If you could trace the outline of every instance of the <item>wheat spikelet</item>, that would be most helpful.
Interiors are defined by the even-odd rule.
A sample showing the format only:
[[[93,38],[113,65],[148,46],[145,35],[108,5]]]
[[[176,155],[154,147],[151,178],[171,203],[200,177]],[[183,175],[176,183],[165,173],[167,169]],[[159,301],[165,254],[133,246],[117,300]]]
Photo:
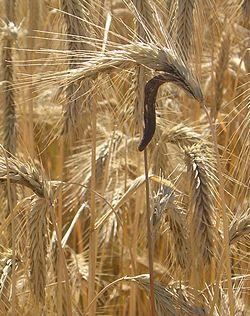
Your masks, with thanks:
[[[192,40],[193,26],[194,22],[193,13],[195,2],[195,0],[178,0],[177,26],[177,42],[180,48],[182,56],[185,61],[188,59],[190,52],[191,44]]]
[[[87,302],[87,282],[89,274],[89,268],[88,261],[86,257],[86,253],[83,253],[77,254],[72,251],[70,251],[69,257],[69,261],[68,266],[71,283],[72,283],[73,295],[78,304],[82,299],[83,301],[83,306],[85,306],[85,302]]]
[[[190,180],[190,201],[192,213],[192,226],[191,231],[193,239],[196,244],[195,248],[197,251],[197,258],[203,259],[205,263],[210,263],[212,255],[213,235],[213,206],[212,199],[213,191],[211,181],[215,178],[212,163],[212,157],[209,157],[208,153],[203,146],[198,144],[185,149],[185,161],[186,163],[188,176]]]
[[[117,215],[118,214],[112,213],[109,217],[107,222],[106,225],[103,225],[102,228],[100,235],[102,236],[101,239],[103,239],[106,244],[108,244],[117,233],[118,230]],[[113,195],[112,200],[112,205],[115,206],[124,194],[123,189],[119,186],[118,186]],[[106,207],[104,210],[104,215],[108,210]]]
[[[31,287],[36,300],[40,303],[44,305],[45,300],[46,272],[47,241],[46,239],[47,231],[47,217],[46,212],[47,208],[46,203],[46,199],[37,197],[32,201],[31,210],[29,216],[29,228],[30,248],[30,252],[29,256],[30,262],[30,277]]]

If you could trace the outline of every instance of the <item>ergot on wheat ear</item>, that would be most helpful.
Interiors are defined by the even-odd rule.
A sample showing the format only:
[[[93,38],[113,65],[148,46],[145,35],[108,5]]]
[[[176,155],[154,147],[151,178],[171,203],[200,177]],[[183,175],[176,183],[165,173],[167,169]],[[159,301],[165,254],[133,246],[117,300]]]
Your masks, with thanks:
[[[169,82],[173,83],[180,87],[195,99],[200,102],[203,102],[203,95],[201,89],[197,80],[193,77],[191,73],[186,70],[182,65],[178,65],[178,68],[171,65],[168,73],[161,74],[156,76],[149,80],[145,86],[144,107],[144,127],[143,136],[138,148],[139,151],[143,151],[152,139],[155,132],[156,126],[156,119],[155,106],[157,94],[158,90],[163,83]]]

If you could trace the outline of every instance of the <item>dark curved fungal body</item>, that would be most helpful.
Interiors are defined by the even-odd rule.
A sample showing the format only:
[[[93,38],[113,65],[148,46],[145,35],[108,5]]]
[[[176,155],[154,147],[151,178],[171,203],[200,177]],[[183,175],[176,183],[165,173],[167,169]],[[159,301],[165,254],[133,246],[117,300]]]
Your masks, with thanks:
[[[155,106],[157,94],[159,87],[165,82],[164,77],[163,75],[158,75],[147,82],[145,86],[144,107],[144,125],[143,137],[138,147],[139,151],[143,151],[152,139],[155,132],[156,126],[156,117]]]
[[[185,75],[178,71],[174,68],[171,68],[170,72],[158,75],[154,77],[147,82],[145,87],[144,106],[144,127],[143,136],[138,148],[139,151],[143,151],[153,138],[155,132],[156,126],[156,117],[155,106],[157,94],[159,87],[166,82],[170,82],[175,84],[180,87],[187,92],[187,93],[200,102],[202,102],[203,98],[202,93],[199,87],[191,82],[186,80]]]

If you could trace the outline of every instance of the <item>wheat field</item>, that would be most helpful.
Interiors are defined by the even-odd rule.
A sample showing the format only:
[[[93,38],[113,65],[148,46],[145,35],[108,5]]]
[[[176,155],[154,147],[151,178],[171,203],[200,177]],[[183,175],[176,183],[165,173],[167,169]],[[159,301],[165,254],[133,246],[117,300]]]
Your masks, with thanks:
[[[35,315],[186,316],[250,316],[250,110],[249,71],[250,67],[250,0],[0,0],[0,112],[0,315]]]

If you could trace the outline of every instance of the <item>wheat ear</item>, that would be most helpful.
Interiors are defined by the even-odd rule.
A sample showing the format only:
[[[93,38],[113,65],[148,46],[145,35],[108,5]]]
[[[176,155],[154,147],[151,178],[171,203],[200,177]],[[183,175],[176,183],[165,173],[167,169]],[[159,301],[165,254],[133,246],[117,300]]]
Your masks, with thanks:
[[[187,230],[184,223],[185,223],[185,212],[178,206],[176,201],[173,201],[173,202],[168,211],[168,218],[173,240],[176,260],[179,265],[182,269],[186,269],[187,268],[188,260],[188,251],[187,234]]]
[[[46,208],[47,201],[43,198],[35,197],[31,205],[31,210],[29,216],[29,227],[30,249],[30,253],[29,257],[30,261],[30,279],[32,290],[36,300],[43,305],[45,302],[45,297],[46,275],[47,273],[46,268],[47,246],[47,207]]]
[[[185,291],[181,289],[177,289],[169,287],[165,287],[161,282],[155,282],[155,296],[157,315],[168,316],[185,315],[189,316],[200,315],[206,316],[205,311],[201,304],[197,307],[197,302],[195,303],[194,297],[189,293],[185,293]],[[145,274],[131,277],[126,277],[125,280],[130,280],[135,282],[143,289],[149,292],[149,274]]]
[[[8,259],[6,260],[5,261],[4,266],[1,272],[0,279],[0,311],[1,315],[5,315],[11,306],[11,302],[9,300],[9,295],[11,279],[11,275],[13,271],[13,263],[12,259]],[[15,260],[15,270],[18,269],[19,265],[19,260]]]
[[[242,237],[248,234],[250,234],[250,208],[248,208],[248,209],[240,214],[236,214],[235,218],[233,220],[230,225],[229,230],[229,236],[230,244],[232,244],[236,242]]]
[[[79,0],[62,0],[61,3],[62,10],[64,13],[64,18],[66,25],[66,30],[68,35],[68,39],[67,41],[69,50],[73,54],[69,62],[69,69],[76,69],[77,60],[77,56],[74,55],[74,52],[86,50],[86,44],[79,40],[75,40],[72,34],[79,38],[79,36],[86,37],[88,33],[88,25],[82,21],[84,21],[84,12],[87,11],[86,3],[85,2],[84,7]],[[79,124],[80,120],[86,119],[82,116],[84,113],[83,105],[86,103],[84,95],[90,88],[88,79],[83,82],[73,82],[67,87],[66,91],[68,100],[65,111],[64,110],[61,130],[61,134],[69,134],[76,129]],[[87,109],[87,106],[84,107]]]
[[[33,190],[37,197],[35,197],[33,201],[29,218],[30,244],[30,262],[31,272],[30,279],[33,292],[37,301],[43,304],[45,299],[46,260],[46,216],[47,204],[50,199],[50,193],[47,184],[43,179],[43,175],[34,167],[27,163],[24,163],[13,157],[6,159],[0,156],[0,183],[8,180],[12,183],[16,183],[27,187]]]
[[[12,49],[15,41],[18,35],[18,28],[14,25],[15,11],[15,1],[11,0],[9,1],[5,1],[6,21],[2,30],[3,32],[2,43],[3,47],[1,64],[3,69],[3,130],[4,146],[9,153],[15,154],[16,150],[17,136],[17,127],[16,110],[16,106],[14,96],[14,73],[12,60],[13,58],[13,53]],[[15,186],[11,185],[9,199],[7,203],[6,216],[10,213],[11,207],[14,207],[16,203],[16,191]]]
[[[136,66],[133,74],[131,89],[133,94],[134,108],[134,114],[135,120],[136,125],[140,128],[142,124],[143,103],[144,97],[144,92],[145,80],[147,72],[145,68],[140,65]],[[150,19],[149,16],[148,5],[148,0],[133,0],[134,5],[135,9],[140,15],[140,19],[134,17],[135,30],[135,34],[137,39],[141,39],[145,41],[147,36],[144,23],[147,24]]]
[[[202,135],[196,132],[192,127],[182,124],[184,123],[177,124],[179,125],[174,126],[163,133],[161,141],[164,142],[168,142],[176,145],[180,148],[182,148],[186,146],[191,146],[198,143],[202,141],[203,139]]]
[[[187,61],[189,57],[192,39],[193,30],[193,26],[194,22],[193,13],[195,2],[195,0],[178,0],[177,26],[177,42],[182,56],[185,61]]]
[[[195,240],[196,259],[201,260],[206,263],[210,263],[212,255],[213,233],[213,205],[212,201],[213,189],[211,182],[215,177],[212,165],[212,158],[209,159],[208,152],[199,144],[185,149],[185,158],[188,176],[190,180],[190,199],[192,214],[192,223],[191,232],[194,243]]]
[[[39,197],[44,198],[48,198],[48,192],[46,186],[44,182],[41,174],[37,168],[26,162],[24,163],[13,156],[10,158],[8,158],[8,167],[5,159],[6,158],[0,157],[0,183],[6,183],[8,175],[11,183],[19,184],[25,186],[29,188]],[[9,169],[7,172],[7,167]]]

